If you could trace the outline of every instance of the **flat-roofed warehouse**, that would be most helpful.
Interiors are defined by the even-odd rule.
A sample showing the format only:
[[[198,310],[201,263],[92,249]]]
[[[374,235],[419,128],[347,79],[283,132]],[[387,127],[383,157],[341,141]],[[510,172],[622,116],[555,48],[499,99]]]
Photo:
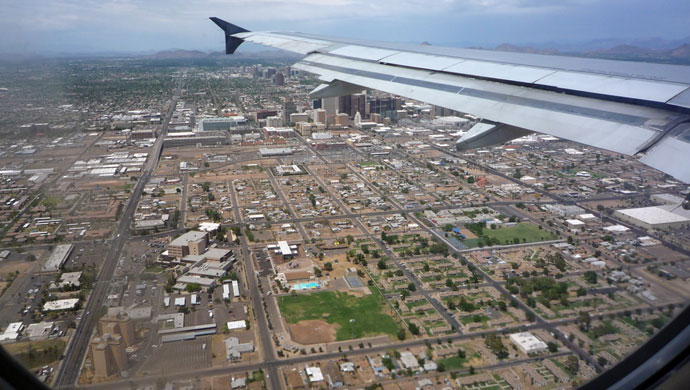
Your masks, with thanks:
[[[261,157],[283,156],[292,155],[293,153],[293,149],[291,148],[260,148],[259,150]]]
[[[55,248],[48,258],[43,266],[42,270],[45,272],[57,272],[64,263],[72,252],[73,248],[73,244],[63,244],[55,247]]]
[[[662,230],[680,228],[690,226],[690,219],[656,206],[648,207],[628,209],[623,209],[615,211],[613,215],[625,221],[647,229],[660,229]]]
[[[540,340],[529,332],[523,332],[519,333],[514,333],[509,336],[512,343],[520,349],[524,354],[539,353],[544,352],[547,348],[547,344]]]

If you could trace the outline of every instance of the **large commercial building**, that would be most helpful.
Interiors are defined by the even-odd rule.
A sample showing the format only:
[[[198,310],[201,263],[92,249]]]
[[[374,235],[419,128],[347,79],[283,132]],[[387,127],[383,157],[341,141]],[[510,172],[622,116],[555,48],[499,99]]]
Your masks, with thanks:
[[[259,150],[261,157],[266,157],[283,156],[292,155],[293,153],[293,149],[291,148],[260,148]]]
[[[42,269],[45,272],[57,272],[64,263],[72,252],[73,248],[73,244],[64,244],[56,246],[44,265]]]
[[[662,207],[652,206],[654,207],[648,207],[628,209],[623,209],[615,211],[614,215],[622,220],[647,229],[659,229],[663,230],[679,228],[690,226],[690,219],[667,210]]]
[[[169,256],[178,258],[182,258],[188,255],[200,255],[205,251],[208,245],[209,241],[208,233],[197,231],[190,231],[173,240],[167,247]]]
[[[234,127],[243,126],[247,124],[246,118],[242,116],[232,116],[230,117],[204,118],[199,123],[199,131],[205,132],[206,131],[218,131],[229,130]]]
[[[197,146],[224,145],[229,144],[229,133],[222,131],[205,131],[203,132],[190,132],[170,133],[165,138],[163,142],[163,147]]]
[[[282,127],[266,126],[264,130],[265,137],[283,137],[285,138],[294,137],[297,135],[293,129],[291,128]],[[275,117],[279,120],[281,118]]]
[[[523,332],[519,333],[514,333],[509,336],[512,343],[525,354],[539,353],[543,352],[547,350],[547,345],[529,332]]]

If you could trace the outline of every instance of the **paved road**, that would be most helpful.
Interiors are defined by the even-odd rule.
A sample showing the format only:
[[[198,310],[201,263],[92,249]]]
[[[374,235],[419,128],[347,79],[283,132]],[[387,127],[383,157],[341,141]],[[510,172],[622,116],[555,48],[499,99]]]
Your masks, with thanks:
[[[61,365],[56,375],[54,388],[69,388],[74,386],[78,380],[82,364],[87,354],[91,336],[97,324],[95,314],[102,305],[108,293],[112,276],[125,244],[130,237],[130,227],[145,185],[158,164],[162,150],[163,139],[167,133],[167,128],[176,103],[176,98],[173,98],[170,108],[163,125],[161,133],[154,145],[140,177],[124,210],[109,252],[94,284],[93,290],[83,310],[82,319],[77,326],[74,335],[67,348]],[[175,96],[179,93],[180,87],[179,83]]]
[[[240,237],[241,254],[244,259],[245,273],[248,285],[250,298],[257,322],[259,335],[262,348],[263,363],[257,367],[265,370],[267,375],[268,382],[271,390],[278,390],[282,388],[278,371],[275,365],[276,359],[273,346],[273,342],[266,318],[266,314],[262,304],[262,295],[257,284],[258,278],[258,272],[255,271],[254,264],[246,237],[243,233]],[[229,187],[235,207],[233,209],[236,221],[243,221],[242,218],[234,182]]]
[[[170,380],[187,378],[191,375],[218,375],[260,369],[266,370],[269,384],[272,389],[282,388],[278,372],[278,367],[289,364],[300,364],[319,360],[336,359],[343,356],[338,352],[300,356],[278,360],[275,356],[271,336],[261,303],[261,294],[258,287],[256,274],[246,238],[241,235],[241,249],[247,260],[245,264],[250,296],[257,320],[264,358],[264,362],[252,364],[239,364],[228,367],[222,367],[179,373],[169,377]],[[546,329],[554,333],[569,348],[594,367],[601,368],[593,357],[569,341],[556,327],[576,322],[575,318],[547,321],[540,317],[521,301],[517,300],[520,308],[535,315],[535,322],[528,325],[499,329],[502,334],[533,329]],[[361,351],[350,351],[347,355],[384,352],[392,348],[401,349],[424,345],[428,340],[418,339],[405,342],[378,346]],[[298,224],[302,222],[317,220],[351,218],[367,233],[357,218],[363,214],[351,214],[341,203],[344,215],[318,217],[297,218],[291,209],[292,219],[271,223],[283,223],[290,222]],[[508,297],[512,296],[503,286],[502,282],[493,279],[481,269],[476,269],[487,281],[482,285],[490,285]],[[366,215],[383,215],[420,212],[428,208],[403,209],[397,203],[391,202],[397,209],[386,211],[367,213]],[[156,378],[138,378],[113,384],[88,386],[92,388],[115,388],[127,383],[148,383]],[[449,338],[455,341],[486,335],[497,331],[491,330],[474,333],[443,336],[444,340]],[[571,204],[577,203],[535,187],[534,190],[560,203]],[[418,288],[417,294],[425,295],[429,292],[424,290],[420,281],[404,267],[400,267]],[[525,185],[514,178],[474,162],[469,162],[494,174],[514,182]],[[399,267],[396,257],[379,239],[368,233]],[[411,217],[413,221],[417,221],[424,230],[440,239],[446,241],[442,235],[428,228],[415,217]],[[235,219],[238,223],[227,225],[244,227],[238,207],[234,207]],[[427,297],[441,315],[450,316],[437,301]],[[486,368],[497,368],[522,363],[522,361],[506,361]],[[288,204],[273,176],[269,175],[272,183],[285,203]],[[121,247],[124,242],[123,238],[114,240],[113,247]],[[485,205],[511,205],[516,202],[493,202]],[[313,151],[325,164],[329,163],[319,152]],[[462,207],[458,205],[433,208],[438,210],[451,208]],[[235,204],[239,204],[233,186],[231,186]],[[445,318],[451,325],[455,326],[456,321],[452,318]],[[368,183],[361,175],[348,166],[353,173]],[[436,148],[447,154],[456,156],[447,150]],[[621,198],[617,196],[606,198],[597,198],[597,200]],[[543,356],[524,360],[527,361],[549,357]],[[602,217],[616,223],[620,222],[606,216]],[[592,316],[592,318],[600,318],[609,313]],[[332,195],[336,201],[340,202],[339,198]],[[460,253],[450,245],[450,249]],[[528,203],[545,203],[543,202],[524,202]],[[320,184],[328,190],[328,186]],[[61,383],[69,383],[63,379]],[[99,307],[94,304],[92,309]],[[108,283],[98,283],[103,286]],[[559,356],[569,352],[562,352]]]

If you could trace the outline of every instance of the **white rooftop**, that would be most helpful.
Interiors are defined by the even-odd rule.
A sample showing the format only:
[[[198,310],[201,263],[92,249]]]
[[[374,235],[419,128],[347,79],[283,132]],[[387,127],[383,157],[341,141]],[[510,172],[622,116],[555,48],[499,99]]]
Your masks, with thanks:
[[[324,378],[321,371],[319,367],[306,367],[305,370],[309,379],[311,382],[315,382],[322,381]]]
[[[653,207],[648,207],[618,210],[619,213],[651,225],[671,223],[675,223],[690,222],[690,219],[684,217],[668,211],[660,207],[652,206]]]
[[[45,303],[43,308],[45,311],[64,310],[70,309],[75,307],[75,306],[79,300],[78,298],[68,298],[70,299],[65,299],[53,301],[49,301]]]
[[[514,333],[510,335],[510,340],[526,353],[537,352],[545,350],[547,347],[546,343],[540,340],[529,332],[523,332],[519,333]]]
[[[206,232],[196,231],[190,231],[178,237],[169,244],[175,246],[182,246],[187,245],[191,242],[195,242],[201,239],[206,236]]]
[[[246,329],[246,321],[244,320],[239,320],[237,321],[229,321],[227,322],[227,326],[229,330],[244,329]]]

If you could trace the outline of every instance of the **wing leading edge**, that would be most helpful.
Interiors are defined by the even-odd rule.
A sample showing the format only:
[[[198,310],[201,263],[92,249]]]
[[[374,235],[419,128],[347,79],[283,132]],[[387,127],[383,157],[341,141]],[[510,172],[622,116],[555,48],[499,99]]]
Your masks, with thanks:
[[[251,32],[216,18],[211,19],[226,32],[226,52],[232,53],[244,40],[307,55],[293,67],[319,75],[326,84],[313,91],[314,96],[333,96],[346,93],[354,87],[371,88],[471,114],[506,126],[485,127],[482,133],[470,132],[458,142],[458,149],[473,148],[493,142],[505,142],[531,131],[547,134],[600,148],[638,157],[640,161],[690,184],[690,67],[660,64],[653,64],[450,48],[359,41],[294,33],[268,32]]]

